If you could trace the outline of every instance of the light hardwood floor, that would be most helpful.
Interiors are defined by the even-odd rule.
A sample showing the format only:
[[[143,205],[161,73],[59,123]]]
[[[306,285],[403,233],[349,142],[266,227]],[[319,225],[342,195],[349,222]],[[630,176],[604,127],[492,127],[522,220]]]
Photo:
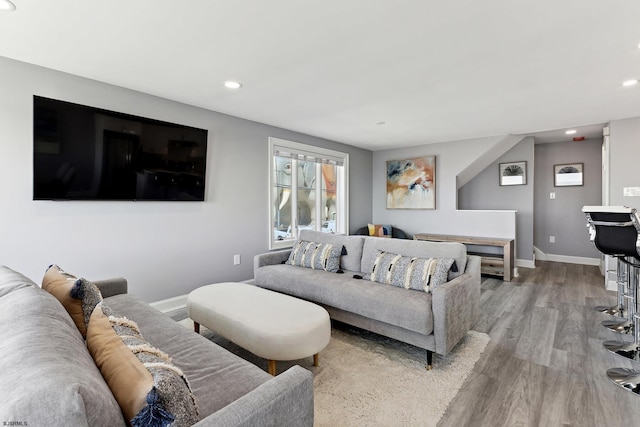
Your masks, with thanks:
[[[640,365],[609,352],[601,346],[603,341],[617,338],[617,334],[606,330],[600,325],[600,321],[611,317],[595,311],[593,307],[601,304],[614,305],[616,300],[614,292],[606,291],[598,267],[550,262],[536,262],[537,269],[519,268],[519,277],[510,282],[483,278],[481,299],[482,313],[480,320],[473,329],[487,334],[492,338],[484,353],[439,424],[440,427],[453,426],[640,426],[640,397],[622,389],[610,382],[605,373],[608,368],[623,367],[640,369]]]

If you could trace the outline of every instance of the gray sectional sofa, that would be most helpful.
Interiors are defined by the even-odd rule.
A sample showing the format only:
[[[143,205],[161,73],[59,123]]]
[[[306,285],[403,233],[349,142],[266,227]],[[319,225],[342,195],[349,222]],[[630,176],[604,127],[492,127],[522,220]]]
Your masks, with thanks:
[[[457,243],[447,243],[362,236],[346,236],[302,230],[299,240],[345,246],[340,262],[341,270],[337,273],[285,264],[291,250],[280,250],[257,255],[254,259],[254,283],[258,286],[307,300],[325,307],[333,319],[423,348],[427,350],[427,368],[431,367],[432,353],[446,355],[476,322],[479,316],[480,284],[480,257],[467,255],[465,245]],[[458,271],[449,271],[448,280],[430,293],[383,284],[357,278],[371,272],[373,263],[378,250],[406,256],[425,258],[453,258]]]
[[[0,381],[3,390],[0,405],[0,419],[8,425],[115,426],[126,425],[119,407],[94,362],[77,327],[59,301],[28,278],[2,265],[0,273]],[[187,377],[197,401],[201,420],[197,426],[313,426],[313,376],[308,370],[295,366],[275,377],[179,324],[128,293],[125,279],[96,282],[107,305],[116,312],[136,322],[144,338],[153,346],[166,352]]]

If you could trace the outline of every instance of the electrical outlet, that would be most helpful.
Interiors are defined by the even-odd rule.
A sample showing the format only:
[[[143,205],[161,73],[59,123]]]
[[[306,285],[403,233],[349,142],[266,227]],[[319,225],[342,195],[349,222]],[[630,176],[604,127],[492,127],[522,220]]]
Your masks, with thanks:
[[[241,259],[240,254],[235,254],[233,260],[234,265],[240,265],[241,263]]]
[[[556,197],[556,193],[554,192],[550,192],[550,199],[555,199]]]
[[[549,242],[551,243],[555,243],[555,236],[549,236]]]
[[[624,187],[623,190],[623,196],[626,197],[636,197],[640,196],[640,187]]]

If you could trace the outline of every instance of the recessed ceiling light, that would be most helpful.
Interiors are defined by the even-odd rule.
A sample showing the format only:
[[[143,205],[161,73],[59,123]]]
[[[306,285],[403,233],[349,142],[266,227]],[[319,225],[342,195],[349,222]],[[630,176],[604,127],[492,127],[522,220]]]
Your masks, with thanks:
[[[225,87],[229,89],[238,89],[242,87],[242,84],[236,81],[225,81],[224,84]]]
[[[628,87],[636,85],[638,82],[638,80],[636,79],[630,79],[632,80],[628,80],[622,83],[623,86]]]
[[[7,0],[0,0],[0,11],[14,11],[16,8],[14,4],[11,1]]]
[[[566,131],[565,130],[565,134],[570,135],[576,134],[577,131],[575,129],[571,129]]]

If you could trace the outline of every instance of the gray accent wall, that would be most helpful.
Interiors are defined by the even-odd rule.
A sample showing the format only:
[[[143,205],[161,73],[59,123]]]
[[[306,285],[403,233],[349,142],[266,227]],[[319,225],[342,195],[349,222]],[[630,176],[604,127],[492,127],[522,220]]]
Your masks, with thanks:
[[[533,261],[533,227],[534,205],[534,141],[532,137],[527,137],[485,169],[474,178],[458,190],[458,208],[465,210],[516,210],[516,251],[518,259]],[[524,160],[527,164],[527,185],[505,186],[499,186],[499,164],[509,162],[520,162]]]
[[[602,183],[602,140],[577,141],[540,144],[535,145],[535,178],[534,245],[546,254],[594,258],[600,258],[600,254],[589,241],[585,217],[581,210],[584,205],[601,205]],[[554,164],[584,163],[584,186],[554,187]],[[550,243],[549,236],[555,236],[555,243]],[[555,192],[555,199],[550,199],[550,192]]]
[[[267,251],[270,231],[268,221],[268,137],[275,137],[345,152],[350,154],[350,229],[354,230],[372,220],[372,152],[343,144],[194,107],[107,84],[0,57],[0,109],[2,116],[0,129],[0,262],[27,275],[39,283],[47,266],[54,263],[71,272],[93,280],[121,276],[128,278],[130,292],[149,302],[185,294],[199,286],[216,282],[245,280],[253,277],[253,255]],[[32,200],[33,137],[32,126],[33,94],[206,129],[209,133],[205,202],[57,202]],[[233,266],[234,254],[241,254],[241,265]]]

